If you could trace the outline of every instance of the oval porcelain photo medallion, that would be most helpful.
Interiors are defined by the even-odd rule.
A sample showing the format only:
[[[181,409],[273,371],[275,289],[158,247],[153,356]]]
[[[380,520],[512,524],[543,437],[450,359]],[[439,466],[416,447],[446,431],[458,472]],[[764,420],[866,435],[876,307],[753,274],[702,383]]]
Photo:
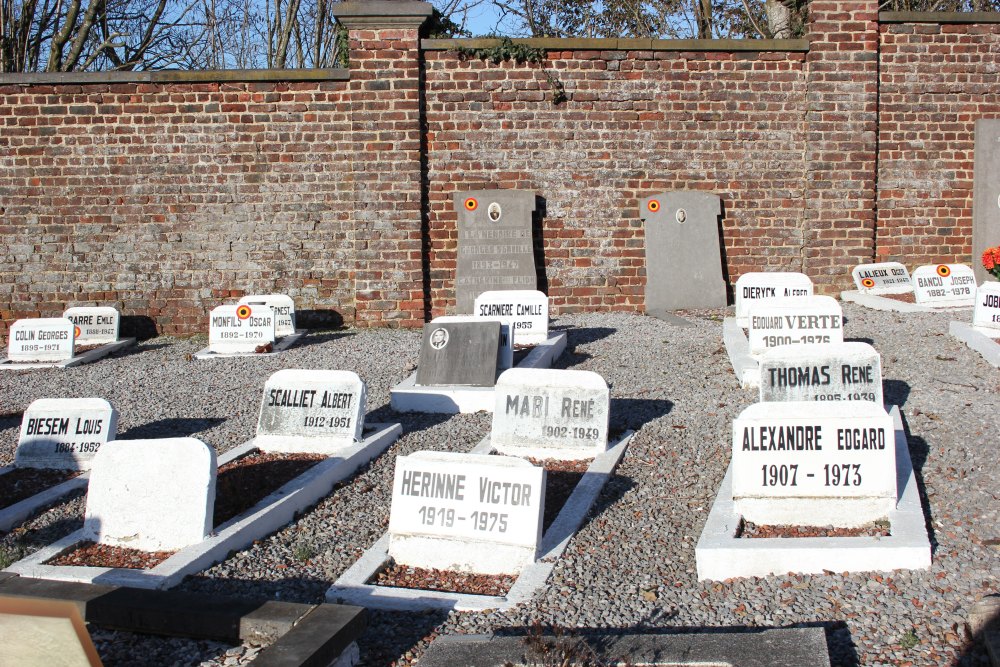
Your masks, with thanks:
[[[496,202],[491,202],[487,210],[488,216],[491,221],[495,222],[500,220],[502,214],[502,210],[500,204]]]
[[[433,331],[430,338],[430,346],[437,350],[443,349],[448,344],[449,334],[447,330],[443,328],[438,328]]]
[[[675,215],[675,218],[678,223],[682,224],[686,222],[686,210],[682,209],[678,209]]]

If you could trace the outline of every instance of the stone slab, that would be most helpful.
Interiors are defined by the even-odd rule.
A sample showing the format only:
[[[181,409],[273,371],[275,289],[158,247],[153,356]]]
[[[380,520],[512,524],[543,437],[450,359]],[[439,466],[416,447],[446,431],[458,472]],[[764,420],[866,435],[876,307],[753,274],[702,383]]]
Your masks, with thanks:
[[[85,346],[118,342],[119,337],[120,321],[120,313],[114,307],[70,307],[63,313],[63,317],[73,322],[75,326],[75,346]]]
[[[807,401],[844,402],[862,400],[883,404],[883,391],[880,355],[870,344],[857,342],[843,342],[838,344],[820,345],[785,345],[769,349],[760,356],[760,391],[759,398],[760,402],[785,401]]]
[[[494,387],[500,365],[501,322],[489,321],[432,322],[424,325],[422,343],[415,382],[421,386],[435,387],[450,386]]]
[[[401,412],[417,412],[451,414],[484,411],[490,412],[494,409],[495,395],[495,387],[444,386],[438,387],[417,385],[416,372],[391,389],[391,409]],[[566,332],[552,332],[546,342],[537,345],[517,364],[517,368],[547,368],[565,351],[567,339]]]
[[[605,452],[595,458],[555,519],[543,536],[538,560],[521,571],[513,586],[505,597],[487,596],[378,586],[367,583],[388,561],[389,533],[385,534],[356,561],[335,583],[328,591],[326,597],[328,601],[356,604],[367,608],[401,610],[453,609],[460,611],[504,610],[529,601],[545,583],[554,566],[585,519],[603,487],[607,483],[624,454],[634,434],[628,430]],[[488,454],[493,450],[488,435],[473,449],[473,453]]]
[[[977,288],[973,317],[973,327],[985,335],[994,338],[1000,337],[1000,282],[986,282]]]
[[[551,656],[574,655],[591,657],[595,664],[668,665],[672,667],[694,666],[785,667],[830,667],[825,630],[820,627],[806,628],[754,629],[734,629],[718,628],[710,633],[645,634],[633,633],[595,634],[591,632],[577,635],[571,630],[558,637],[544,636],[540,638],[504,635],[446,635],[436,638],[421,657],[420,667],[502,667],[521,664],[544,664]],[[540,651],[543,646],[549,649],[548,654]]]
[[[972,269],[968,266],[960,264],[921,265],[911,275],[916,303],[933,308],[964,306],[973,307],[977,283]]]
[[[988,363],[995,367],[1000,368],[1000,340],[986,335],[968,324],[961,322],[952,321],[949,325],[950,334],[981,354]]]
[[[751,272],[741,275],[734,288],[735,298],[735,317],[740,326],[746,328],[751,304],[773,303],[791,297],[813,296],[813,283],[805,274],[794,272]]]
[[[782,538],[735,538],[741,519],[732,500],[733,464],[729,466],[696,547],[698,579],[720,581],[734,577],[760,577],[789,573],[822,573],[825,569],[837,572],[888,571],[899,569],[925,569],[931,566],[931,550],[915,476],[898,407],[893,406],[890,412],[893,421],[895,445],[897,504],[888,516],[892,535],[886,537]]]
[[[901,294],[913,292],[913,287],[909,273],[904,265],[898,262],[884,262],[858,265],[852,271],[852,277],[859,292],[867,294]]]
[[[213,534],[203,541],[182,549],[150,570],[137,570],[93,567],[55,566],[44,564],[49,560],[72,549],[83,539],[83,531],[77,531],[13,564],[4,571],[24,576],[63,581],[132,586],[148,589],[166,589],[175,586],[187,576],[201,571],[226,558],[229,553],[240,549],[287,524],[303,511],[328,494],[334,485],[347,478],[390,446],[401,434],[400,424],[369,424],[373,431],[363,442],[357,443],[340,454],[319,463],[268,496],[246,512],[215,528]],[[221,455],[218,461],[219,467],[257,449],[249,441]]]
[[[1000,170],[1000,119],[976,119],[975,126],[975,144],[973,174],[972,251],[970,262],[973,268],[977,284],[994,279],[982,265],[980,259],[984,250],[1000,243],[1000,181],[996,178]]]
[[[24,364],[38,362],[64,362],[72,360],[74,353],[74,339],[75,325],[66,318],[19,319],[11,325],[8,334],[8,350],[7,359],[14,363]]]
[[[216,352],[207,347],[192,355],[194,359],[200,360],[243,357],[265,357],[278,354],[290,348],[309,332],[305,330],[298,330],[293,334],[285,336],[274,342],[273,347],[271,352],[258,353],[253,351],[245,352]]]
[[[367,625],[367,611],[362,607],[330,604],[319,604],[307,613],[302,620],[260,653],[252,663],[253,667],[316,667],[335,666],[335,661],[346,652],[363,633]],[[356,664],[353,660],[346,664]]]
[[[640,201],[639,214],[644,221],[646,266],[645,311],[651,313],[689,308],[719,308],[727,305],[726,284],[723,275],[719,225],[722,212],[721,198],[717,195],[701,191],[671,191],[655,194]]]
[[[767,349],[781,345],[837,344],[843,342],[844,332],[842,309],[836,300],[828,296],[791,297],[772,302],[751,304],[748,311],[748,338],[751,356],[759,357]]]
[[[497,364],[498,371],[513,368],[514,350],[514,340],[513,333],[514,323],[513,318],[505,317],[485,317],[462,315],[454,315],[450,316],[441,316],[433,319],[429,324],[487,322],[500,322],[499,350]]]
[[[21,370],[39,368],[67,368],[90,363],[132,346],[136,343],[136,338],[125,338],[113,343],[108,343],[94,349],[77,353],[72,359],[56,362],[31,362],[23,363],[13,362],[7,358],[0,360],[0,371],[9,370]]]
[[[590,458],[606,450],[610,407],[610,394],[607,384],[599,374],[589,371],[518,368],[505,371],[499,378],[496,386],[491,435],[493,447],[504,454],[537,458],[575,459]]]
[[[472,314],[476,297],[483,292],[502,289],[535,290],[537,283],[533,244],[532,225],[536,196],[534,192],[513,190],[479,190],[453,193],[453,203],[457,216],[457,261],[455,282],[456,298],[456,313],[461,314]]]
[[[294,302],[290,296],[283,294],[267,294],[265,295],[247,295],[239,299],[237,305],[241,304],[270,306],[275,313],[275,336],[278,338],[294,334],[296,330],[295,309]]]
[[[254,353],[256,348],[275,344],[276,317],[273,310],[268,306],[251,306],[247,304],[239,305],[224,305],[214,308],[209,315],[209,350],[217,354]]]
[[[726,317],[723,322],[723,341],[735,375],[741,387],[758,387],[760,382],[759,361],[750,354],[749,342],[746,334],[735,317]]]
[[[108,401],[98,398],[51,398],[34,400],[23,413],[15,462],[16,467],[80,470],[89,470],[94,456],[103,444],[115,438],[117,431],[118,413]]]
[[[498,290],[483,292],[477,296],[474,303],[473,316],[477,318],[504,318],[511,323],[512,342],[515,347],[529,346],[544,342],[548,338],[549,315],[548,297],[542,291],[532,290]]]

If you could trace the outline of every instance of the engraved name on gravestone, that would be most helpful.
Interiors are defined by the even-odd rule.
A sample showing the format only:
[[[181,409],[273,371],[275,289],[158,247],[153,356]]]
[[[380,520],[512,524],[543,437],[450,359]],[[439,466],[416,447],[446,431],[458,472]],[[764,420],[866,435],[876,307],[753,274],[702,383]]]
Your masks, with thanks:
[[[417,452],[408,456],[397,456],[389,522],[389,554],[397,563],[417,567],[476,572],[488,574],[515,573],[536,559],[542,533],[542,519],[545,500],[545,470],[516,457],[437,452]]]
[[[472,386],[491,387],[495,385],[499,364],[501,325],[499,321],[478,321],[474,322],[445,322],[424,324],[420,357],[415,380],[415,385],[428,386]]]
[[[469,314],[473,312],[475,298],[484,291],[509,289],[535,290],[537,283],[532,237],[532,216],[535,209],[535,193],[515,190],[481,190],[454,194],[453,201],[458,219],[457,224],[456,313]]]
[[[496,398],[492,421],[491,444],[497,450],[506,454],[530,456],[539,458],[579,459],[592,457],[607,450],[610,397],[608,386],[599,374],[589,371],[538,369],[512,369],[502,373],[496,384]]]
[[[275,331],[276,338],[295,334],[295,313],[294,302],[290,296],[282,294],[270,294],[268,295],[248,295],[243,297],[238,301],[237,305],[243,304],[269,306],[273,309],[276,318]]]
[[[948,307],[973,306],[976,292],[976,283],[973,271],[969,266],[958,264],[938,264],[918,267],[912,274],[916,303],[931,307]]]
[[[1000,337],[1000,282],[987,282],[978,287],[973,317],[973,327],[982,333],[995,338]]]
[[[241,353],[254,352],[256,348],[275,341],[275,317],[271,308],[266,306],[242,304],[240,305],[223,305],[212,310],[210,314],[209,349],[217,353]]]
[[[975,142],[973,184],[973,199],[972,254],[971,261],[977,283],[992,282],[996,279],[982,266],[980,259],[986,248],[996,246],[1000,241],[1000,181],[997,177],[1000,172],[1000,119],[978,119],[975,124]]]
[[[492,321],[500,323],[500,348],[498,360],[499,368],[503,370],[513,367],[514,352],[513,319],[506,317],[479,317],[475,315],[455,315],[451,316],[440,316],[432,320],[430,324],[451,323],[466,323]]]
[[[793,272],[753,272],[742,275],[737,281],[735,291],[735,316],[739,325],[746,329],[747,325],[750,305],[768,303],[788,298],[809,296],[813,296],[813,283],[805,274]]]
[[[194,438],[167,438],[108,442],[100,448],[93,460],[87,498],[82,539],[105,544],[149,551],[168,551],[177,550],[204,540],[212,531],[217,465],[215,449]]]
[[[752,305],[749,310],[748,342],[751,355],[758,355],[768,348],[780,345],[842,343],[843,339],[843,316],[841,306],[832,296],[810,296],[793,298]]]
[[[657,194],[641,200],[639,211],[645,225],[646,280],[645,301],[646,312],[669,311],[686,308],[710,308],[725,307],[727,299],[725,282],[723,278],[719,225],[722,208],[719,196],[706,192],[688,191],[672,191]]]
[[[870,344],[858,342],[844,342],[833,344],[811,345],[783,345],[768,349],[760,357],[760,402],[793,401],[822,401],[826,402],[871,401],[882,406],[883,396],[880,355]]]
[[[72,358],[74,350],[74,335],[75,325],[67,318],[40,318],[17,320],[10,328],[8,334],[8,359],[12,362],[31,362],[64,361]]]
[[[493,318],[498,317],[508,319],[511,323],[514,346],[534,345],[545,342],[548,337],[549,314],[548,297],[542,292],[535,290],[499,290],[484,292],[476,298],[473,314],[478,318]]]
[[[75,342],[76,346],[91,345],[97,345],[116,342],[119,336],[120,316],[117,310],[112,307],[72,307],[63,312],[63,317],[72,321],[76,327],[75,332]]]
[[[883,263],[862,264],[855,267],[852,272],[852,277],[859,292],[877,295],[884,294],[900,294],[912,292],[913,287],[909,273],[903,264],[896,262],[887,262]]]
[[[348,446],[362,439],[366,406],[366,385],[356,373],[342,370],[316,370],[284,369],[272,374],[265,385],[254,445],[265,451],[324,453]]]
[[[116,438],[118,414],[108,401],[98,398],[58,398],[54,399],[38,399],[32,402],[25,411],[22,420],[18,447],[15,456],[15,466],[20,467],[83,470],[89,469],[93,458],[103,444]]]
[[[732,488],[736,511],[746,519],[758,524],[783,524],[813,526],[858,526],[887,516],[896,504],[895,442],[892,420],[882,406],[870,401],[854,401],[845,403],[817,403],[788,402],[758,403],[747,407],[733,423]]]

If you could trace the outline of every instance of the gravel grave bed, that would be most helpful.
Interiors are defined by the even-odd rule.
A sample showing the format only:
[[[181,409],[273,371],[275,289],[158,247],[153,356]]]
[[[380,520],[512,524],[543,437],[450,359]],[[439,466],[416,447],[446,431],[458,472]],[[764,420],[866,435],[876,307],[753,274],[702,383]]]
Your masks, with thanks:
[[[125,547],[95,543],[91,541],[79,543],[77,548],[47,561],[48,565],[67,566],[81,566],[134,569],[150,569],[161,563],[174,554],[176,551],[163,551],[151,552]]]
[[[833,665],[979,666],[988,663],[982,638],[967,635],[968,612],[982,597],[1000,592],[1000,496],[996,484],[1000,372],[947,332],[954,312],[906,313],[874,310],[843,302],[846,339],[870,342],[881,355],[886,403],[900,405],[933,550],[933,565],[926,571],[828,573],[710,581],[697,580],[694,549],[731,457],[732,420],[757,399],[757,391],[738,387],[722,341],[723,310],[683,312],[693,327],[678,327],[655,318],[621,313],[562,315],[552,328],[569,332],[568,348],[555,367],[597,371],[611,387],[610,429],[636,431],[626,454],[541,590],[529,602],[501,612],[372,612],[360,643],[363,665],[411,665],[438,635],[525,631],[536,625],[576,633],[623,630],[655,632],[803,626],[824,627]],[[283,367],[354,370],[368,385],[369,422],[401,422],[404,434],[383,454],[289,524],[181,583],[176,590],[307,603],[322,602],[327,590],[387,528],[395,457],[419,451],[468,451],[490,432],[491,414],[444,415],[397,413],[389,407],[389,389],[415,370],[420,350],[420,330],[361,329],[313,332],[281,355],[196,361],[189,357],[206,346],[206,337],[152,339],[123,354],[74,368],[20,371],[0,377],[0,463],[12,464],[22,412],[36,398],[97,396],[109,400],[120,412],[118,439],[194,436],[223,451],[254,436],[264,380]],[[85,495],[79,491],[0,537],[0,553],[30,553],[81,527]],[[170,661],[142,660],[153,648],[132,648],[137,662],[172,665]],[[223,665],[218,653],[204,653],[205,665]]]
[[[852,528],[784,525],[759,525],[742,519],[735,537],[746,538],[792,538],[815,537],[890,537],[890,532],[887,522],[875,522],[863,526]]]
[[[8,507],[80,475],[80,471],[71,470],[24,468],[16,468],[0,476],[0,509]]]

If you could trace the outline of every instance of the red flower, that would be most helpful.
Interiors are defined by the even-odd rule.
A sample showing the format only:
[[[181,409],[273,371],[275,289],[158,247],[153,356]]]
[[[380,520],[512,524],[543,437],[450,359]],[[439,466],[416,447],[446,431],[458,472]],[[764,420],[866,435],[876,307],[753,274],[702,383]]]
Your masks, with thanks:
[[[994,248],[987,248],[982,255],[982,263],[985,269],[992,271],[996,263],[994,257]]]

